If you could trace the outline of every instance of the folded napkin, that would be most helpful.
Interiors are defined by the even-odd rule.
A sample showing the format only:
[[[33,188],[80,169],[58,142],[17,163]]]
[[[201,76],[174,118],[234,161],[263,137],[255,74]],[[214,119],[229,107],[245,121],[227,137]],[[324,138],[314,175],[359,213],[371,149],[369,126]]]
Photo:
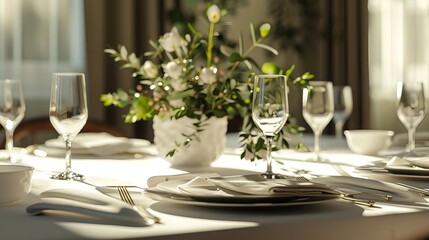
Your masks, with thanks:
[[[337,195],[340,193],[325,185],[317,183],[297,181],[295,178],[287,179],[266,179],[260,174],[228,176],[222,177],[217,174],[209,173],[199,174],[185,174],[172,176],[168,176],[170,180],[161,181],[165,176],[161,176],[154,181],[150,179],[148,184],[150,192],[160,192],[176,194],[184,196],[237,197],[235,196],[247,197],[260,197],[281,196],[285,197],[290,196],[294,197],[301,196],[306,196]]]
[[[415,166],[423,168],[429,168],[429,148],[416,148],[416,149],[407,154],[402,158],[414,166]]]
[[[276,195],[307,196],[318,196],[326,194],[339,195],[339,192],[323,184],[303,181],[298,181],[293,177],[285,179],[265,179],[261,174],[257,174],[253,175],[248,175],[224,177],[217,177],[206,179],[210,182],[221,188],[240,193],[252,195]]]
[[[132,207],[121,201],[110,197],[92,188],[83,188],[79,189],[75,188],[59,188],[46,191],[40,194],[41,201],[27,207],[27,213],[34,215],[39,215],[51,210],[75,213],[86,215],[109,221],[113,224],[121,224],[137,226],[144,226],[149,225],[138,212],[131,208]]]
[[[131,139],[123,137],[116,137],[108,133],[101,132],[99,133],[79,133],[73,141],[73,153],[78,154],[90,154],[98,156],[109,156],[122,153],[141,153],[143,148],[147,147],[151,144],[149,141],[141,139]],[[47,140],[41,148],[41,150],[45,151],[49,154],[53,155],[60,154],[64,154],[65,145],[64,140],[61,135],[55,139],[51,139]]]
[[[149,178],[147,182],[148,187],[155,187],[160,183],[169,181],[186,180],[191,180],[196,177],[206,178],[215,177],[219,177],[220,175],[216,173],[183,173],[185,174],[170,175],[154,176]]]

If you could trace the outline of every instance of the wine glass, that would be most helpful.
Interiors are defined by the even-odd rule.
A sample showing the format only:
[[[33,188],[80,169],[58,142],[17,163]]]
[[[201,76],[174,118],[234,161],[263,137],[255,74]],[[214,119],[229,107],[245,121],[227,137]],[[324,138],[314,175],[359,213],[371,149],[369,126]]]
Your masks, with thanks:
[[[5,131],[6,139],[6,149],[8,153],[8,159],[13,163],[17,162],[13,155],[13,134],[16,127],[21,122],[24,117],[26,108],[24,98],[21,81],[17,80],[6,79],[0,81],[0,124],[4,127]]]
[[[287,86],[286,77],[282,75],[257,75],[255,78],[252,106],[252,119],[257,126],[262,132],[265,138],[265,143],[267,147],[267,167],[266,172],[262,174],[263,177],[269,179],[282,178],[282,175],[273,173],[272,168],[272,158],[271,154],[272,142],[276,134],[282,129],[288,118],[289,114],[289,109],[287,95]]]
[[[334,86],[333,88],[334,100],[334,112],[333,119],[335,126],[335,134],[337,138],[341,138],[343,135],[343,128],[346,121],[352,113],[353,105],[352,90],[350,86]]]
[[[303,110],[302,108],[304,118],[309,125],[313,131],[314,135],[314,150],[316,154],[316,159],[319,159],[320,145],[320,136],[324,129],[333,117],[334,113],[333,86],[331,82],[323,81],[310,81],[308,87],[304,88],[303,95]]]
[[[66,165],[65,171],[51,177],[52,179],[71,180],[83,180],[84,176],[80,174],[73,172],[71,168],[71,148],[74,137],[79,133],[86,123],[88,116],[86,95],[85,78],[84,74],[80,73],[54,73],[52,83],[50,103],[49,116],[51,122],[56,131],[63,137],[65,141],[66,151],[65,155]]]
[[[407,151],[413,151],[415,148],[415,135],[417,126],[421,123],[425,116],[426,115],[424,90],[424,86],[422,82],[399,82],[397,90],[398,101],[397,108],[397,113],[398,117],[407,129],[408,133],[408,140]]]

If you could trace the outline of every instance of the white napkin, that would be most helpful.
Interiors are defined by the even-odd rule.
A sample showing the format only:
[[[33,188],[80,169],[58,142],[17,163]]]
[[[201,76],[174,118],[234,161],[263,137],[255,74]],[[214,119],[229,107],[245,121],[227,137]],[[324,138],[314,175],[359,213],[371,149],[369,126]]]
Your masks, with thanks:
[[[42,200],[39,202],[31,205],[27,207],[27,213],[34,215],[42,214],[48,210],[56,210],[81,214],[95,217],[111,221],[115,224],[128,224],[140,226],[148,225],[141,215],[125,203],[119,200],[110,197],[92,188],[83,188],[79,189],[75,188],[59,188],[46,191],[41,193],[40,196]]]
[[[73,153],[78,154],[90,154],[98,156],[109,156],[122,153],[141,153],[143,148],[148,147],[151,143],[149,141],[141,139],[132,139],[121,137],[116,137],[108,133],[102,132],[98,133],[81,133],[76,136],[72,143]],[[45,150],[48,154],[56,152],[60,149],[62,154],[65,147],[64,139],[60,136],[55,139],[51,139],[47,140],[41,150]]]
[[[298,181],[293,178],[287,179],[265,179],[259,173],[254,175],[249,175],[211,178],[207,179],[210,182],[221,188],[245,194],[256,195],[261,195],[265,196],[270,195],[276,195],[307,196],[319,196],[325,194],[339,195],[340,193],[325,185],[317,183]]]
[[[247,175],[221,176],[215,173],[189,173],[184,174],[165,176],[159,176],[148,179],[149,192],[167,193],[178,194],[184,196],[214,196],[233,197],[237,195],[245,196],[246,195],[261,196],[265,197],[278,195],[285,196],[319,196],[328,194],[337,196],[339,193],[331,188],[319,183],[296,181],[295,178],[287,179],[265,179],[259,174]]]
[[[160,183],[169,181],[184,180],[191,180],[196,177],[206,178],[213,177],[219,177],[220,175],[216,173],[186,173],[182,174],[172,175],[168,175],[154,176],[149,178],[147,182],[148,187],[155,187]]]
[[[429,167],[429,148],[416,148],[416,149],[412,151],[403,157],[405,161],[406,161],[415,166],[428,169]]]

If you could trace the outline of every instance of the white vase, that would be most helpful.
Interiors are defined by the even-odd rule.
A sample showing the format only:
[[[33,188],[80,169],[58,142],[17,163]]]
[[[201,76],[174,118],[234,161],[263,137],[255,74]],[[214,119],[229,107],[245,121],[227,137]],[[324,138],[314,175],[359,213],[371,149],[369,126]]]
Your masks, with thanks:
[[[186,146],[180,146],[175,152],[173,156],[166,156],[168,152],[176,148],[176,144],[182,144],[186,139],[185,135],[189,135],[195,132],[196,128],[193,124],[198,120],[185,117],[178,119],[169,119],[171,118],[166,116],[163,118],[155,117],[153,126],[154,130],[154,142],[161,157],[170,162],[172,166],[193,166],[191,167],[209,166],[214,161],[219,158],[224,150],[226,142],[227,122],[227,117],[220,118],[214,117],[208,118],[203,118],[203,131],[197,133],[196,138]]]

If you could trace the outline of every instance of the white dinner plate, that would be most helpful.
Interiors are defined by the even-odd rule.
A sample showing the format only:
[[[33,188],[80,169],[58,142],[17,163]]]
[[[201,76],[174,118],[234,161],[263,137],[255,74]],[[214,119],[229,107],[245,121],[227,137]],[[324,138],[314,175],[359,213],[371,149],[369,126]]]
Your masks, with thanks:
[[[414,166],[407,161],[402,158],[398,157],[394,157],[386,164],[385,169],[390,173],[403,177],[424,178],[429,178],[429,169],[420,167]]]
[[[177,196],[166,194],[162,194],[154,192],[150,192],[150,190],[143,193],[147,196],[153,199],[158,201],[171,203],[178,204],[182,204],[194,206],[212,207],[231,208],[249,208],[272,207],[281,207],[301,205],[309,205],[318,204],[337,199],[338,198],[324,198],[316,199],[318,198],[306,199],[302,199],[302,201],[286,202],[267,202],[263,203],[243,202],[232,203],[226,202],[220,202],[204,201],[204,199],[193,198],[189,198]]]
[[[90,156],[93,155],[102,157],[120,154],[139,153],[143,153],[146,147],[150,146],[150,142],[146,140],[120,137],[116,137],[107,133],[81,133],[73,140],[72,147],[72,155]],[[49,156],[64,156],[65,152],[65,143],[61,136],[60,138],[46,140],[44,144],[37,147],[37,149],[45,153]]]
[[[189,192],[184,192],[179,190],[179,186],[185,185],[191,181],[188,180],[178,180],[159,183],[156,187],[148,188],[145,193],[150,197],[156,200],[168,202],[199,206],[224,207],[265,207],[286,206],[299,205],[314,204],[336,199],[338,199],[340,195],[332,194],[308,195],[309,196],[299,195],[283,195],[279,194],[257,195],[244,194],[220,189],[215,186],[209,185],[201,185],[201,189],[196,189],[195,195]]]

